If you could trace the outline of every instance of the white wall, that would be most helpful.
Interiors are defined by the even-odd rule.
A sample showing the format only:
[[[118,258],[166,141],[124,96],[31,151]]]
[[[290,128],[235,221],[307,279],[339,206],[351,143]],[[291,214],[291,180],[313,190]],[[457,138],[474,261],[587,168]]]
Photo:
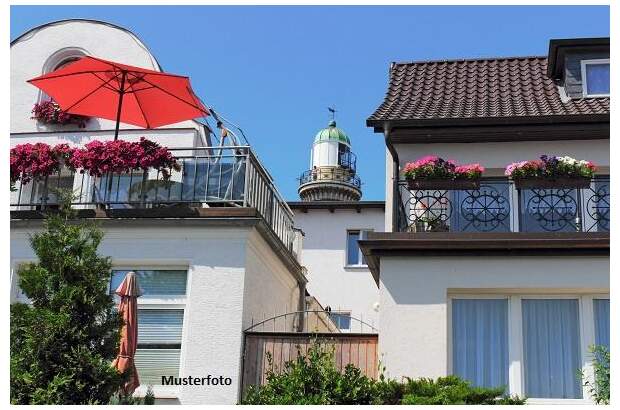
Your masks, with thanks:
[[[294,208],[296,225],[305,233],[302,254],[302,263],[308,270],[308,290],[311,295],[316,297],[323,307],[331,306],[332,310],[352,311],[350,315],[378,327],[378,314],[373,308],[373,304],[379,301],[378,289],[367,268],[345,268],[346,255],[347,229],[372,229],[378,232],[384,231],[384,213],[382,209],[370,208],[362,208],[361,213],[357,213],[355,209],[337,209],[331,214],[329,210],[319,209],[309,210],[306,214]],[[352,321],[352,331],[359,331],[359,323]]]
[[[40,100],[40,90],[25,81],[44,74],[44,68],[61,55],[90,55],[104,59],[154,70],[158,69],[155,59],[141,41],[129,32],[100,23],[84,21],[68,21],[58,25],[48,26],[26,36],[11,46],[11,133],[28,133],[46,131],[64,131],[69,126],[49,125],[41,124],[30,118],[33,105]],[[94,118],[87,122],[87,130],[114,130],[115,121]],[[194,121],[185,121],[168,127],[196,128]],[[122,123],[121,128],[134,129],[138,127]]]
[[[262,237],[255,230],[251,235],[247,244],[245,265],[246,269],[246,275],[244,283],[244,305],[243,326],[244,330],[256,323],[275,316],[289,312],[297,311],[300,294],[299,284],[288,270],[276,256]],[[287,331],[294,331],[292,317],[287,317]],[[284,330],[281,326],[282,322],[277,322],[278,329]]]
[[[291,306],[297,302],[294,279],[263,240],[253,228],[172,226],[132,227],[122,221],[104,229],[105,237],[99,249],[101,255],[111,255],[114,267],[184,267],[188,269],[188,281],[182,345],[180,376],[222,376],[232,378],[232,386],[186,386],[156,390],[156,397],[177,397],[182,404],[235,404],[238,400],[241,372],[241,357],[243,338],[243,329],[248,326],[248,319],[263,312],[271,312],[280,308],[284,304]],[[28,235],[38,230],[34,228],[12,228],[11,235],[12,301],[16,300],[17,288],[14,272],[19,262],[36,260],[28,242]],[[257,259],[263,263],[256,264]]]
[[[511,293],[524,294],[530,292],[561,293],[592,293],[609,292],[609,257],[564,257],[512,257],[506,256],[484,257],[466,257],[381,257],[380,287],[381,291],[380,329],[379,344],[382,363],[386,365],[388,376],[399,378],[403,376],[416,377],[435,377],[447,375],[448,369],[448,314],[447,301],[449,292],[477,292],[495,290],[499,293]]]
[[[499,168],[504,169],[509,163],[517,161],[538,159],[543,154],[562,156],[567,155],[579,159],[589,160],[600,166],[609,166],[610,161],[609,154],[609,139],[605,140],[581,140],[559,141],[528,141],[506,142],[471,143],[419,144],[399,144],[395,145],[398,154],[401,167],[406,163],[427,155],[436,155],[448,159],[452,159],[459,163],[479,163],[487,168]]]

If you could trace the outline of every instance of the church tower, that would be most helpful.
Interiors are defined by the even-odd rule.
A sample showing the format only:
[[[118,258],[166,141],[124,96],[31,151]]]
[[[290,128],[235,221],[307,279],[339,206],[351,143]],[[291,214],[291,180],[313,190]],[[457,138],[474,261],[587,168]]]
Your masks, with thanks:
[[[336,126],[336,122],[333,118],[328,124],[328,126],[317,133],[312,148],[310,169],[301,174],[298,192],[302,201],[359,201],[362,195],[360,178],[356,175],[356,156],[351,150],[351,143],[345,132]]]

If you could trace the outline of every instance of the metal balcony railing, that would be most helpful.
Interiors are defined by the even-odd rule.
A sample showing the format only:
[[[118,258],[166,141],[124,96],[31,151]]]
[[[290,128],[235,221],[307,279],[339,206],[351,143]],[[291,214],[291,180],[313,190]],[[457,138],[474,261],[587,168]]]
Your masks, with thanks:
[[[73,207],[80,209],[87,209],[99,206],[115,209],[164,207],[183,204],[201,207],[255,207],[288,250],[292,251],[294,237],[292,212],[278,191],[272,179],[248,146],[217,148],[183,148],[171,149],[181,166],[181,171],[173,171],[169,179],[165,181],[157,170],[136,171],[126,174],[105,175],[98,178],[64,169],[42,180],[35,180],[25,184],[18,183],[16,191],[11,193],[11,210],[41,210],[58,206],[57,189],[71,189],[75,196]]]
[[[488,179],[483,180],[479,189],[473,190],[412,190],[408,188],[406,181],[398,181],[398,209],[395,230],[405,232],[582,232],[609,231],[609,222],[610,214],[609,177],[598,177],[593,179],[589,188],[581,189],[529,189],[517,190],[512,182],[504,178]]]
[[[353,152],[349,151],[345,151],[347,152],[339,152],[338,157],[338,164],[343,167],[348,169],[354,172],[356,171],[356,156]]]
[[[301,185],[314,182],[340,182],[348,184],[359,189],[361,186],[361,181],[359,177],[347,169],[332,167],[334,168],[319,168],[308,170],[302,173],[299,179]]]

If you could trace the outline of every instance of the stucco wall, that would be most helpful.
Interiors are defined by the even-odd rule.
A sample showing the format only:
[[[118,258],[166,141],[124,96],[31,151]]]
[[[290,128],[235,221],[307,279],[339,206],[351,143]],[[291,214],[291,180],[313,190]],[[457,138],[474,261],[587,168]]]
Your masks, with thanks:
[[[295,224],[305,233],[302,254],[302,263],[308,270],[308,292],[316,297],[323,307],[329,306],[334,310],[351,311],[351,315],[377,327],[378,323],[378,314],[372,305],[379,300],[378,289],[367,268],[345,268],[345,255],[348,229],[371,229],[378,232],[384,231],[384,213],[382,209],[374,209],[362,208],[360,213],[353,209],[336,209],[333,214],[328,210],[321,209],[309,210],[307,214],[295,209]],[[359,331],[359,323],[352,322],[352,331]]]
[[[258,322],[284,313],[297,311],[300,293],[299,286],[297,282],[280,260],[273,253],[266,242],[257,232],[253,232],[250,236],[246,249],[246,274],[244,284],[244,297],[243,330]],[[287,319],[287,331],[293,331],[292,316]],[[278,329],[283,329],[278,321]]]
[[[111,255],[114,266],[126,268],[136,267],[188,268],[188,281],[182,344],[180,376],[204,377],[208,375],[232,377],[232,386],[186,386],[156,390],[157,397],[178,397],[182,404],[233,404],[237,402],[240,377],[243,329],[254,312],[262,310],[271,312],[285,303],[291,304],[296,303],[293,280],[271,249],[260,242],[253,228],[171,226],[131,227],[121,221],[113,226],[104,228],[105,237],[99,249],[101,255]],[[28,235],[36,231],[37,227],[27,228],[12,228],[11,233],[12,302],[16,299],[17,289],[14,268],[20,262],[34,260],[34,255],[28,243]]]
[[[448,311],[447,306],[448,294],[452,291],[469,291],[473,293],[495,289],[499,293],[526,294],[530,292],[563,293],[588,293],[609,292],[609,257],[480,257],[382,257],[380,281],[380,333],[379,344],[382,363],[386,365],[388,375],[392,377],[435,377],[446,375],[448,371]]]
[[[394,145],[398,153],[401,167],[406,163],[427,155],[437,155],[446,159],[452,159],[460,163],[469,163],[473,162],[480,163],[487,168],[499,168],[504,169],[506,165],[512,162],[524,160],[536,159],[543,154],[562,156],[568,155],[578,159],[587,159],[601,166],[609,166],[609,139],[604,140],[540,141],[506,142],[471,143],[431,144],[402,144]]]

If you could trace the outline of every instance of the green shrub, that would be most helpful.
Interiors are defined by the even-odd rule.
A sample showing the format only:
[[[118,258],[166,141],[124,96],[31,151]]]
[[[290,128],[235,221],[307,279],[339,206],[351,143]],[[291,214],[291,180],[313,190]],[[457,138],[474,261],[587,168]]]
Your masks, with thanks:
[[[12,404],[106,404],[123,383],[124,378],[111,364],[118,351],[120,319],[114,309],[113,301],[107,289],[111,265],[109,259],[98,255],[97,250],[103,236],[102,231],[91,225],[70,223],[71,212],[65,206],[61,212],[47,217],[43,231],[31,236],[31,245],[39,262],[25,264],[19,267],[19,285],[32,304],[15,303],[10,306],[10,399]]]
[[[492,389],[473,387],[467,382],[455,376],[442,377],[435,380],[422,378],[417,380],[407,379],[402,382],[385,378],[382,368],[377,381],[362,374],[358,368],[350,364],[340,373],[335,366],[333,358],[333,350],[315,340],[305,356],[299,353],[296,359],[285,364],[281,372],[277,372],[273,367],[272,358],[268,356],[267,384],[260,386],[250,386],[245,394],[241,404],[258,404],[262,405],[283,404],[313,404],[317,405],[334,404],[508,404],[524,404],[525,400],[514,397],[506,397],[502,387]]]
[[[594,382],[586,380],[584,384],[588,389],[591,396],[597,404],[609,404],[610,398],[610,353],[605,346],[593,346],[589,349],[593,356],[594,378]]]

